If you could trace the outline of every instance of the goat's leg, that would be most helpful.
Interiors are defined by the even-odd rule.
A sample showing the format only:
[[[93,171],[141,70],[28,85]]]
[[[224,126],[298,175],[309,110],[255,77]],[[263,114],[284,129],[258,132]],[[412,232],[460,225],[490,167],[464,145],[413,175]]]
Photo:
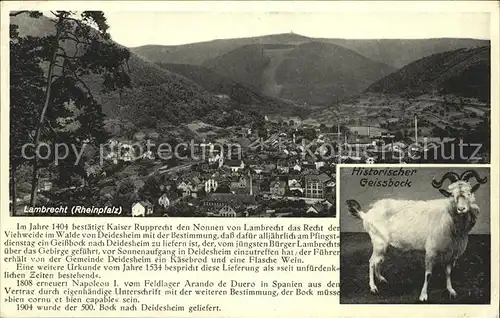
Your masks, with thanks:
[[[382,243],[373,242],[373,252],[369,264],[369,284],[371,292],[375,293],[379,292],[374,280],[375,275],[382,281],[386,281],[384,277],[380,273],[380,265],[384,258],[386,249],[384,244]]]
[[[386,283],[387,283],[387,281],[385,277],[381,274],[381,267],[384,259],[382,256],[382,258],[378,264],[376,265],[375,270],[375,275],[379,281]]]
[[[378,289],[375,283],[374,277],[375,261],[375,252],[373,252],[369,262],[369,281],[370,291],[373,293],[377,293],[378,291]]]
[[[435,256],[433,254],[427,253],[426,252],[425,263],[425,273],[424,282],[420,295],[419,300],[422,301],[427,301],[428,299],[427,288],[428,290],[428,284],[430,280],[434,263]]]
[[[452,262],[446,265],[445,274],[446,272],[446,287],[450,295],[450,297],[454,298],[458,295],[457,294],[453,287],[452,288],[451,275],[452,269],[454,268],[456,261],[452,261]]]
[[[376,249],[377,254],[375,266],[374,271],[375,269],[375,275],[378,280],[382,282],[387,283],[387,281],[383,275],[381,273],[381,268],[384,261],[386,252],[387,250],[387,246],[382,242],[378,243]]]

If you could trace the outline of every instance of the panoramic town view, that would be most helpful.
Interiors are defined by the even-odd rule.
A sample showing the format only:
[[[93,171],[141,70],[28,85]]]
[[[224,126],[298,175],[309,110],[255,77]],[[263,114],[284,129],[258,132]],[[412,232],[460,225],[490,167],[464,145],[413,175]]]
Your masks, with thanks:
[[[343,163],[377,164],[384,163],[490,163],[490,41],[484,38],[366,39],[324,38],[292,30],[282,33],[194,42],[183,44],[126,45],[114,38],[113,27],[119,13],[57,11],[51,12],[18,11],[10,13],[10,206],[12,215],[110,216],[105,207],[119,207],[117,216],[154,217],[335,217],[336,165]],[[73,213],[71,207],[85,207]]]

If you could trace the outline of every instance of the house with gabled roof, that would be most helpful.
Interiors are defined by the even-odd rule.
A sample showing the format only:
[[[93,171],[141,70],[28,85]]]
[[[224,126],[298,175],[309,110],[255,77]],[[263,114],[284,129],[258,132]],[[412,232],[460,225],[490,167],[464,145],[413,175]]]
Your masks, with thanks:
[[[249,181],[247,177],[242,175],[240,176],[235,176],[231,178],[230,187],[231,192],[236,193],[249,193]]]
[[[223,207],[224,205],[228,205],[235,209],[239,206],[243,206],[247,208],[255,207],[257,206],[257,202],[253,196],[248,194],[243,194],[221,193],[210,193],[206,198],[203,203],[204,208],[210,211],[217,211]]]
[[[189,186],[187,182],[186,181],[182,181],[177,185],[177,189],[178,189],[184,192],[185,191],[189,189]]]
[[[325,206],[319,202],[312,205],[306,210],[306,214],[319,214],[325,211]]]
[[[237,172],[244,169],[245,167],[245,163],[242,161],[244,160],[228,160],[223,164],[226,166],[231,169],[232,172]]]
[[[135,217],[141,216],[145,216],[153,214],[153,204],[146,200],[142,200],[144,201],[139,201],[133,204],[132,207],[132,216]]]
[[[235,217],[248,216],[248,214],[244,209],[240,208],[233,208],[231,205],[227,204],[223,206],[217,211],[213,212],[209,212],[208,215],[219,217]]]
[[[302,166],[299,164],[297,163],[293,165],[292,168],[295,172],[296,171],[300,172],[302,170]]]
[[[279,173],[289,173],[289,169],[290,170],[288,162],[284,160],[281,160],[276,163],[276,168]]]
[[[300,181],[300,178],[290,178],[288,181],[288,187],[290,191],[299,190],[297,191],[303,192],[304,190],[302,185]]]

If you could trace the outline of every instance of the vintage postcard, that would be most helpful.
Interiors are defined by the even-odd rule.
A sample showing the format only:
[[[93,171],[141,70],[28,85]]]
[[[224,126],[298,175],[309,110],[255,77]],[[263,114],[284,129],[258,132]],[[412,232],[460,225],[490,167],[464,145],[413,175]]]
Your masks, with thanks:
[[[401,2],[313,1],[147,1],[87,2],[78,1],[14,2],[1,3],[1,234],[1,317],[302,317],[414,315],[491,317],[498,311],[499,183],[498,121],[499,117],[499,7],[497,2],[405,1]],[[408,305],[419,304],[418,313]]]

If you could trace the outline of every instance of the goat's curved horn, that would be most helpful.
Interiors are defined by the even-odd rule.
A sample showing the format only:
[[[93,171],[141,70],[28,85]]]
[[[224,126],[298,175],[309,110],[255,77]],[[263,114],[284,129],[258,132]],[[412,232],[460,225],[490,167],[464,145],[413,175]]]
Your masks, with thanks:
[[[472,170],[468,170],[461,174],[460,179],[460,180],[467,181],[471,178],[474,177],[479,184],[483,184],[487,182],[487,177],[481,178],[477,172],[478,171]]]
[[[452,183],[457,181],[461,179],[460,178],[458,174],[454,172],[449,172],[445,173],[440,181],[436,181],[434,178],[432,181],[432,186],[436,188],[440,188],[443,184],[445,180],[449,179]]]

